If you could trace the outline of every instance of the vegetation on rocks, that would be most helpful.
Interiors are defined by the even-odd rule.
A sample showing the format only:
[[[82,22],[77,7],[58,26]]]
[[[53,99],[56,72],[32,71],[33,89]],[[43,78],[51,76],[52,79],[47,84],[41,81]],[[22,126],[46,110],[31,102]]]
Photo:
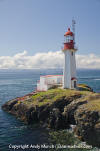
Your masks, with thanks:
[[[22,120],[28,124],[40,123],[43,127],[48,127],[55,130],[65,129],[69,129],[71,124],[76,126],[75,130],[74,128],[74,132],[78,137],[80,139],[86,142],[91,145],[100,147],[100,94],[94,93],[92,89],[88,86],[84,84],[80,84],[79,86],[78,84],[77,90],[62,89],[60,88],[51,89],[45,92],[38,92],[29,94],[23,97],[20,97],[9,101],[2,106],[3,110],[4,110],[14,115]],[[67,132],[65,137],[63,132],[62,134],[66,140],[68,137],[72,139],[72,135],[68,136]],[[54,137],[56,133],[54,133]],[[57,138],[60,138],[57,136],[56,134]]]
[[[78,90],[83,91],[93,91],[93,89],[87,85],[85,84],[78,84]]]
[[[29,105],[29,104],[33,105],[31,104],[35,105],[40,106],[48,104],[50,105],[57,101],[61,100],[62,99],[64,98],[62,97],[72,97],[76,95],[77,95],[77,96],[81,94],[77,91],[73,90],[66,89],[68,90],[58,89],[51,89],[45,92],[39,92],[35,95],[32,96],[30,101],[27,102],[27,101],[28,100],[24,101],[24,103]]]
[[[74,133],[70,132],[67,130],[59,130],[57,131],[52,131],[49,133],[50,137],[50,142],[56,146],[55,149],[51,149],[50,151],[90,151],[91,148],[91,151],[93,151],[91,146],[87,146],[89,147],[87,149],[85,145],[87,145],[83,143],[84,145],[83,149],[82,147],[82,143],[78,138],[74,136]],[[61,149],[60,147],[61,145]],[[76,149],[75,147],[76,145]]]

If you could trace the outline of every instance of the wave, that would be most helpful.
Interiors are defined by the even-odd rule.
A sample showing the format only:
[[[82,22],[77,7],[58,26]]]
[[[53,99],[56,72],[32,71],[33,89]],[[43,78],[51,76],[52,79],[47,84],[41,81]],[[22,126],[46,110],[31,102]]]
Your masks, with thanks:
[[[96,77],[80,77],[77,79],[84,80],[100,80],[99,76],[98,78]]]
[[[93,79],[96,80],[100,80],[100,79]]]

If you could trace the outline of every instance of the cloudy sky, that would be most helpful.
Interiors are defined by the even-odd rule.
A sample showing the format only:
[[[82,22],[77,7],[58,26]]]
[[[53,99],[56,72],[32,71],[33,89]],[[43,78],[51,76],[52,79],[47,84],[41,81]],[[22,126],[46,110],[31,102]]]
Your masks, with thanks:
[[[36,53],[36,54],[32,56],[33,55],[29,55],[28,56],[27,51],[23,51],[22,53],[18,53],[13,56],[1,56],[0,59],[0,69],[9,69],[7,68],[12,69],[33,69],[33,68],[37,69],[44,68],[42,69],[49,68],[62,68],[63,66],[63,57],[64,57],[62,52],[60,51],[52,52],[52,51],[41,53]],[[76,60],[78,69],[79,68],[84,68],[88,69],[86,68],[95,69],[100,69],[100,56],[98,56],[94,54],[90,54],[88,55],[76,55]]]
[[[0,0],[0,69],[11,68],[23,69],[38,68],[48,68],[63,67],[63,55],[61,51],[61,47],[63,46],[64,34],[69,26],[70,28],[73,16],[76,21],[76,45],[78,46],[78,50],[76,55],[77,67],[80,68],[91,68],[100,69],[100,10],[100,0],[69,0]]]

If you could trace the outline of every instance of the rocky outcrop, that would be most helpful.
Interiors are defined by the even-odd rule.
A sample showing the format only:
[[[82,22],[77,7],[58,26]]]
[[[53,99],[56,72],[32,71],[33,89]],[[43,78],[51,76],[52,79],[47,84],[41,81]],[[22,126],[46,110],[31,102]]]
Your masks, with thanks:
[[[52,94],[46,94],[46,92],[45,91],[41,98],[41,96],[37,96],[39,95],[39,93],[32,95],[30,98],[26,99],[26,96],[23,101],[22,98],[17,98],[13,100],[9,101],[2,106],[2,109],[14,115],[19,118],[23,121],[27,123],[28,124],[32,124],[38,122],[43,124],[44,125],[48,125],[48,127],[55,129],[61,129],[68,128],[69,126],[68,120],[67,120],[65,115],[63,114],[64,110],[64,108],[74,100],[75,100],[81,97],[81,94],[75,92],[71,94],[70,95],[66,93],[67,91],[64,92],[64,94],[62,94],[61,90],[59,91],[61,94],[60,96],[57,90],[57,94],[56,92],[55,94],[56,90],[52,93]],[[50,100],[50,101],[46,103],[45,103],[44,99],[47,99],[46,102],[49,98]],[[36,106],[35,101],[39,102],[38,103]]]
[[[85,91],[71,90],[65,89],[67,90],[57,89],[52,89],[45,92],[41,92],[35,93],[32,95],[27,95],[23,97],[17,98],[13,100],[9,101],[2,106],[3,110],[4,110],[14,115],[22,120],[28,124],[40,123],[42,126],[46,126],[53,129],[66,129],[70,127],[70,124],[75,125],[76,125],[75,132],[79,138],[83,141],[85,141],[89,144],[91,145],[100,147],[100,94],[98,94],[91,92]]]
[[[49,127],[57,130],[57,129],[61,129],[68,128],[67,122],[66,122],[65,118],[58,108],[53,108],[53,109],[50,113],[49,122],[48,120],[48,125]]]
[[[86,142],[91,145],[100,147],[100,112],[96,111],[92,111],[82,110],[82,107],[80,111],[80,109],[78,109],[75,114],[75,119],[77,126],[75,130],[75,132],[81,140]]]
[[[74,116],[75,112],[78,108],[80,106],[87,103],[87,101],[82,101],[81,103],[80,99],[72,101],[69,105],[67,105],[64,109],[64,110],[63,114],[67,120],[68,123],[71,124],[76,125],[76,121]]]

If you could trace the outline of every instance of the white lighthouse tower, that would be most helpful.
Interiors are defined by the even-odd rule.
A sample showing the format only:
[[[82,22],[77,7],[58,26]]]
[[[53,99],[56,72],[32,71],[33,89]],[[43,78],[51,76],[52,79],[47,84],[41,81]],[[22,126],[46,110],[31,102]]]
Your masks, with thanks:
[[[75,89],[77,85],[76,72],[76,68],[75,53],[76,52],[75,45],[74,32],[71,32],[70,28],[68,28],[68,30],[64,35],[65,39],[64,43],[64,47],[62,51],[63,51],[64,55],[64,63],[63,78],[63,88]]]

